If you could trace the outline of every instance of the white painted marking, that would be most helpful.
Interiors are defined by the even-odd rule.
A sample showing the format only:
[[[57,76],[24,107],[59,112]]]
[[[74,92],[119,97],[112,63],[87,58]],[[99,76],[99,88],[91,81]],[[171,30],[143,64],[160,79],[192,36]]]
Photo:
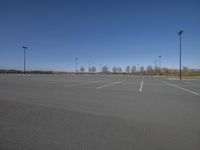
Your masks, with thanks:
[[[142,92],[143,83],[143,79],[142,79],[140,87],[139,92]]]
[[[116,82],[112,82],[108,84],[104,85],[101,86],[96,88],[97,89],[101,89],[105,87],[112,86],[112,85],[122,83],[122,81],[118,81]]]
[[[178,78],[168,78],[168,80],[181,80]]]
[[[195,79],[188,78],[183,78],[182,80],[190,81],[193,80],[197,80]],[[168,80],[180,80],[180,78],[168,78]]]
[[[184,81],[184,83],[195,86],[199,86],[200,84],[197,82]]]
[[[162,82],[170,86],[175,87],[182,90],[186,91],[195,95],[200,95],[199,93],[186,89],[181,87],[174,84],[169,83],[165,81]]]

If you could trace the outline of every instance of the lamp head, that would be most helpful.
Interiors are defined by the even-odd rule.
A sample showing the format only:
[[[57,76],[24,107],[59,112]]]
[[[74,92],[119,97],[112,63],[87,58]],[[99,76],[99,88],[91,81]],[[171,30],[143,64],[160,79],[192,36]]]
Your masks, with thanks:
[[[178,35],[181,35],[183,32],[183,30],[180,30],[178,33]]]
[[[22,47],[23,49],[27,49],[29,47],[23,46]]]

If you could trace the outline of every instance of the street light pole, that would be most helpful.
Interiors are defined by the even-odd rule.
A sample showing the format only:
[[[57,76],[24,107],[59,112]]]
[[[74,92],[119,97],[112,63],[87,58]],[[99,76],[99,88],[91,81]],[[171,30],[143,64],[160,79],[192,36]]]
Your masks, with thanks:
[[[183,30],[180,30],[178,33],[178,34],[180,37],[180,71],[179,72],[180,80],[182,80],[182,72],[181,67],[182,69],[181,64],[181,57],[182,53],[181,50],[182,46],[181,48],[182,44],[181,46],[182,42],[181,44],[182,40],[182,36]]]
[[[161,76],[161,57],[163,56],[159,56],[159,72]]]
[[[76,64],[76,75],[78,72],[78,68],[77,70],[78,64],[78,58],[75,58]]]
[[[89,66],[88,71],[90,74],[91,69],[90,68],[90,62],[89,60]]]
[[[155,59],[154,62],[154,69],[156,75],[157,73],[157,59]]]
[[[24,74],[26,74],[26,49],[29,47],[23,46],[22,47],[24,50]]]

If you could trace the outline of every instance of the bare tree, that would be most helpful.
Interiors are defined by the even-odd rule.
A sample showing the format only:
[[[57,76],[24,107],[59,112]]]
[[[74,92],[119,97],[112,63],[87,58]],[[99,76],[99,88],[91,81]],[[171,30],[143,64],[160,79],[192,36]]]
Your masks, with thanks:
[[[130,73],[130,66],[127,66],[126,69],[126,73]]]
[[[136,71],[136,66],[134,64],[131,69],[131,73],[135,73]]]
[[[155,73],[159,73],[159,67],[156,65],[155,64],[154,71]]]
[[[142,65],[140,68],[140,72],[143,73],[144,73],[144,67]]]
[[[96,72],[96,67],[94,66],[92,66],[91,71],[91,72],[95,73],[93,72]]]
[[[80,67],[80,71],[83,73],[85,70],[86,69],[82,66]]]
[[[117,70],[118,73],[122,73],[122,68],[120,67],[118,67]]]
[[[147,68],[147,73],[153,73],[153,68],[150,64]]]
[[[104,73],[108,73],[109,71],[108,72],[108,67],[107,66],[103,66],[102,69],[103,74]]]
[[[114,66],[112,69],[113,74],[114,73],[117,73],[117,67]]]

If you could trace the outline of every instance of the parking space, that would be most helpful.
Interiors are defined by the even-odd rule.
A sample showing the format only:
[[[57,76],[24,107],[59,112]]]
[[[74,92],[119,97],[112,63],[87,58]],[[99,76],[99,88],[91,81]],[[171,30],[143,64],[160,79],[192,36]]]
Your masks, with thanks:
[[[199,145],[200,117],[200,97],[199,93],[200,85],[198,79],[192,80],[170,80],[166,77],[128,76],[100,75],[30,75],[26,76],[20,75],[0,75],[0,96],[1,108],[0,129],[2,134],[0,136],[0,146],[8,149],[6,145],[11,145],[15,148],[23,143],[15,139],[20,139],[38,149],[52,149],[47,146],[50,145],[55,146],[56,141],[62,150],[63,147],[69,147],[81,150],[83,146],[89,146],[99,150],[101,148],[94,146],[103,144],[102,149],[124,149],[119,143],[126,145],[125,149],[145,149],[144,144],[151,150],[158,149],[175,149],[188,150],[186,149],[196,150],[200,149]],[[37,135],[33,136],[35,131],[39,131]],[[17,142],[13,143],[13,137]],[[39,143],[41,139],[44,144]],[[52,137],[56,134],[56,139]],[[23,147],[19,149],[27,149]]]
[[[172,87],[177,88],[186,92],[191,93],[195,95],[200,95],[199,91],[200,87],[199,85],[200,85],[197,80],[182,80],[176,79],[178,80],[172,80],[164,81],[162,82]]]

